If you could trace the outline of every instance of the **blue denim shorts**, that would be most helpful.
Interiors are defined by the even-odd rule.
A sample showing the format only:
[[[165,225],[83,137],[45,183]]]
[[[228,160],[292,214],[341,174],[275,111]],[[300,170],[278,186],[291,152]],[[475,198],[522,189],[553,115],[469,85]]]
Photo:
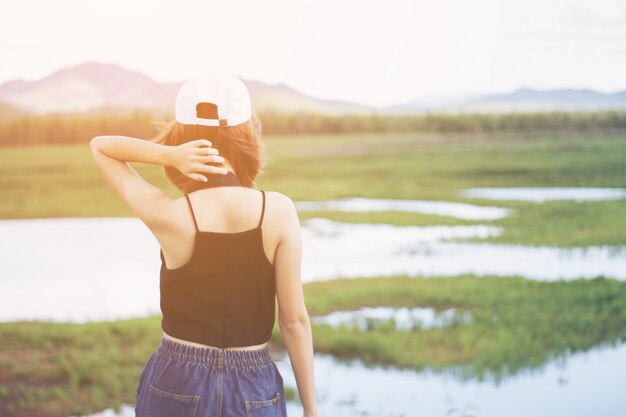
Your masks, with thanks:
[[[139,378],[136,395],[135,416],[143,417],[285,417],[287,414],[282,375],[271,358],[268,346],[252,350],[231,350],[215,348],[190,346],[163,337],[159,346],[147,362]]]

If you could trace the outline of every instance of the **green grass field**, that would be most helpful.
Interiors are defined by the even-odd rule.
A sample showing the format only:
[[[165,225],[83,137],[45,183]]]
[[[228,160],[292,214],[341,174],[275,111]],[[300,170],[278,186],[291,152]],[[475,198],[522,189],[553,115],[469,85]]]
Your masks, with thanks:
[[[519,209],[514,217],[489,222],[506,227],[504,235],[486,240],[503,243],[534,244],[561,246],[626,245],[626,200],[577,203],[566,201],[544,203],[508,202],[461,198],[455,192],[460,188],[490,186],[563,186],[626,187],[626,135],[560,134],[455,134],[381,133],[373,134],[284,135],[264,137],[270,161],[256,184],[260,188],[279,191],[296,200],[319,200],[357,196],[362,197],[458,201]],[[135,216],[121,199],[110,190],[93,161],[87,144],[0,148],[0,218],[75,217],[90,216]],[[400,225],[445,225],[474,223],[447,217],[393,212],[377,213],[301,212],[301,219],[322,216],[341,221],[386,223]],[[132,164],[146,179],[162,187],[173,197],[181,193],[167,182],[160,167],[141,164]]]

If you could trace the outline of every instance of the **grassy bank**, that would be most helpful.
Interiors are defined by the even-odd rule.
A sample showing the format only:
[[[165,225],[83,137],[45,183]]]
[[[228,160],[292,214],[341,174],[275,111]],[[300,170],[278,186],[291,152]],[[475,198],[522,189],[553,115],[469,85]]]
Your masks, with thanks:
[[[540,204],[516,204],[495,202],[499,206],[505,206],[517,209],[516,215],[496,220],[489,223],[503,228],[503,235],[483,239],[473,238],[465,241],[474,241],[498,243],[509,243],[523,245],[543,245],[564,247],[607,246],[621,246],[626,244],[626,199],[610,201],[587,201],[583,202],[567,201],[553,201]]]
[[[472,318],[470,323],[445,328],[417,329],[409,332],[395,331],[392,326],[378,328],[365,332],[344,328],[340,330],[325,326],[316,326],[316,349],[341,357],[359,357],[367,363],[384,363],[409,367],[419,370],[426,368],[457,373],[463,377],[480,379],[487,376],[498,379],[513,375],[523,369],[541,366],[555,356],[586,350],[603,343],[614,343],[626,339],[626,283],[599,277],[593,280],[581,280],[546,282],[527,280],[520,277],[479,277],[470,275],[442,278],[411,278],[407,277],[362,279],[357,281],[346,279],[307,284],[307,307],[315,314],[324,314],[339,310],[355,310],[365,306],[432,307],[439,309],[456,308],[470,311]]]
[[[430,307],[441,309],[453,307],[471,311],[471,323],[436,329],[417,329],[406,332],[393,330],[393,326],[383,326],[364,332],[346,328],[336,329],[323,325],[314,325],[315,352],[327,352],[341,358],[361,358],[365,363],[390,365],[455,373],[464,378],[504,378],[525,369],[539,367],[555,357],[589,349],[604,343],[618,343],[626,338],[626,283],[605,279],[547,282],[532,281],[514,277],[486,277],[464,276],[429,279],[400,277],[349,279],[305,284],[305,294],[309,315],[316,316],[339,310],[354,310],[365,306]],[[21,416],[45,416],[88,413],[133,402],[139,373],[160,340],[160,315],[147,318],[84,324],[34,322],[0,323],[0,415]],[[273,336],[271,350],[275,352],[285,348],[277,325]],[[291,388],[289,396],[296,396]]]
[[[279,135],[264,137],[270,161],[257,183],[259,188],[283,192],[296,200],[319,200],[357,196],[362,197],[459,201],[518,209],[516,216],[492,222],[505,227],[504,235],[492,240],[504,243],[541,244],[560,246],[584,246],[601,244],[622,245],[626,243],[625,201],[577,203],[567,202],[536,203],[508,202],[460,198],[457,189],[485,186],[577,186],[626,187],[626,137],[618,134],[568,133],[535,134],[523,133],[474,134],[364,133],[358,134]],[[135,216],[110,189],[94,164],[87,145],[0,147],[0,218],[78,217],[89,216]],[[301,219],[322,215],[341,221],[372,222],[402,225],[444,225],[473,223],[448,217],[394,212],[371,213],[301,212]],[[160,167],[132,164],[135,168],[151,182],[162,187],[172,196],[180,196],[179,192],[166,181]]]

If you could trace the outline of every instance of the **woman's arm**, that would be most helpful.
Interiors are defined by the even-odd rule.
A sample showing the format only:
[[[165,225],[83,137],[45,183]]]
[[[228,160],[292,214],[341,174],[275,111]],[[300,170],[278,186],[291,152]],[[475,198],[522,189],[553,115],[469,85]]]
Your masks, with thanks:
[[[173,199],[157,187],[143,179],[127,162],[135,162],[156,164],[173,167],[194,180],[202,180],[206,176],[200,173],[221,174],[227,172],[224,168],[206,165],[206,163],[223,163],[223,158],[217,155],[217,149],[211,148],[212,142],[202,139],[188,142],[175,146],[164,145],[140,139],[124,136],[97,136],[91,140],[90,145],[94,159],[111,187],[149,227],[168,221],[169,216],[165,207]]]
[[[284,226],[284,232],[276,250],[275,263],[275,270],[276,290],[279,307],[279,326],[289,355],[305,417],[317,417],[316,393],[314,378],[314,351],[311,325],[305,303],[301,275],[302,244],[299,219],[293,201],[281,194],[281,201],[280,217]]]
[[[147,163],[169,166],[168,154],[170,146],[160,144],[146,140],[125,136],[96,136],[91,141],[91,146],[92,150],[95,148],[106,155],[119,161]]]

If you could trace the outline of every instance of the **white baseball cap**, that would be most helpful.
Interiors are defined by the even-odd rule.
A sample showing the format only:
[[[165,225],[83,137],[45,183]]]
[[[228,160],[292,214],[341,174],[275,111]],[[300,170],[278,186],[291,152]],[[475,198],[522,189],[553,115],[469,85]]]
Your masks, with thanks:
[[[191,125],[218,126],[235,126],[250,120],[252,113],[251,99],[245,84],[237,78],[229,75],[216,73],[192,76],[182,85],[176,97],[175,112],[176,122]]]

